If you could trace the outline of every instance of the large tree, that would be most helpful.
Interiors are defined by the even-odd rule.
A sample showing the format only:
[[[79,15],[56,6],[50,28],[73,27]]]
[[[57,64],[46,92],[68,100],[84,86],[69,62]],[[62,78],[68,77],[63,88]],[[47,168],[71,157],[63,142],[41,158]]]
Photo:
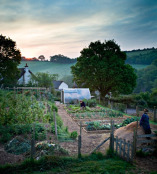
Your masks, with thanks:
[[[32,76],[32,79],[34,86],[35,84],[41,87],[47,87],[45,88],[53,87],[53,80],[57,80],[58,78],[58,74],[49,74],[48,72],[46,73],[42,72],[38,72],[34,75],[36,76]]]
[[[136,78],[137,78],[133,68],[129,65],[125,63],[126,57],[126,53],[121,51],[119,46],[116,44],[114,40],[110,40],[103,43],[99,42],[101,41],[91,42],[88,48],[84,48],[81,52],[81,56],[77,59],[77,63],[73,66],[71,67],[73,76],[74,76],[74,80],[77,84],[81,86],[88,87],[92,90],[98,90],[100,93],[101,97],[104,97],[111,92],[113,93],[111,94],[116,94],[120,93],[127,94],[131,93],[136,85]]]
[[[16,81],[16,78],[18,70],[17,66],[20,64],[21,59],[21,55],[20,51],[16,48],[16,42],[15,42],[9,38],[7,38],[4,36],[0,35],[0,84],[5,84],[7,85],[12,83]]]

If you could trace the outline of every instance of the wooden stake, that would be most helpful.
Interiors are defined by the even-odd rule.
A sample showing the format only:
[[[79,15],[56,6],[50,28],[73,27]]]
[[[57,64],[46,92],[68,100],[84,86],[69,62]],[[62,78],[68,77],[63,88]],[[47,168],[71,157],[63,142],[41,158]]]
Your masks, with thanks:
[[[154,122],[157,122],[156,113],[156,106],[154,106]]]
[[[35,124],[33,122],[33,136],[31,140],[31,158],[33,159],[35,155]]]
[[[82,137],[81,139],[82,133],[82,121],[80,121],[80,135],[78,137],[78,158],[81,158],[81,150],[82,142],[81,144]]]
[[[54,119],[55,129],[55,134],[57,141],[58,139],[57,126],[57,124],[56,119],[55,110],[53,112]]]

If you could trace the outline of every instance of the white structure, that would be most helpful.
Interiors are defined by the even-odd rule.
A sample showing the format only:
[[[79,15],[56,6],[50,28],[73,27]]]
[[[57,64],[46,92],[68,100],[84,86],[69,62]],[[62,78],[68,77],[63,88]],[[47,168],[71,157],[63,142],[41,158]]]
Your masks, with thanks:
[[[63,89],[61,93],[61,101],[64,103],[68,103],[72,102],[76,103],[81,100],[85,99],[89,100],[87,99],[91,99],[91,96],[89,88],[66,88],[68,89]]]
[[[68,87],[68,86],[65,82],[61,81],[55,81],[54,79],[53,83],[55,90],[61,90],[65,88],[66,90]]]
[[[28,68],[27,62],[25,68],[20,68],[19,70],[21,71],[20,78],[18,80],[18,84],[21,85],[27,85],[31,79],[31,77],[33,74]]]

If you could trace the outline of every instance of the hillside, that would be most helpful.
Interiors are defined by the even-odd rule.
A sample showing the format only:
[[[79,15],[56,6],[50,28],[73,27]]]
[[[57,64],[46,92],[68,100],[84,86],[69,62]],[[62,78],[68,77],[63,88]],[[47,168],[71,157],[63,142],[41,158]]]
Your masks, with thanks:
[[[20,63],[19,68],[23,68],[26,64],[26,62],[29,68],[34,74],[38,72],[48,72],[52,74],[59,74],[59,79],[65,76],[67,76],[71,74],[70,71],[71,71],[70,67],[76,63],[68,64],[61,64],[52,62],[42,61],[21,61],[21,65]]]
[[[150,65],[153,61],[153,60],[157,59],[157,49],[153,48],[149,49],[137,50],[128,51],[125,51],[127,55],[127,58],[126,63],[131,64],[139,64]]]
[[[27,62],[27,64],[29,67],[29,68],[34,74],[38,72],[48,72],[52,74],[59,74],[59,79],[64,78],[62,77],[71,75],[71,71],[70,67],[76,63],[67,64],[50,62],[46,61],[45,62],[43,61],[21,61],[21,65],[20,63],[19,68],[23,68],[26,64]],[[146,67],[148,65],[137,65],[133,64],[132,66],[136,69],[141,69]]]

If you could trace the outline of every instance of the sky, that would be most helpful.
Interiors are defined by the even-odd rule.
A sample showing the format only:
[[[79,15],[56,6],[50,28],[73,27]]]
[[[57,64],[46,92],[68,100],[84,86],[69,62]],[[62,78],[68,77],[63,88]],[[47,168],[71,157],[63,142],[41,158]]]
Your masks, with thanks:
[[[38,58],[40,55],[44,55],[46,59],[50,59],[50,56],[61,54],[71,58],[75,58],[79,56],[82,49],[88,47],[90,43],[99,40],[103,42],[106,40],[114,40],[120,47],[122,51],[147,48],[157,48],[157,0],[0,0],[0,33],[4,36],[9,37],[13,40],[16,41],[17,47],[21,52],[22,56],[29,58],[36,57]]]

